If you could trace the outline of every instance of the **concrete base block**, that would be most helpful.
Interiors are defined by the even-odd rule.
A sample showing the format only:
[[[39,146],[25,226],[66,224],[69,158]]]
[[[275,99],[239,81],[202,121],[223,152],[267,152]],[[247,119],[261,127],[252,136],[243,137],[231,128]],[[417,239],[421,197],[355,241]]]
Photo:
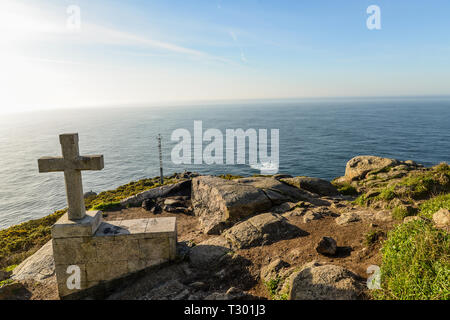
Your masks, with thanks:
[[[68,296],[78,296],[85,291],[98,285],[110,286],[108,283],[165,263],[175,259],[177,238],[176,231],[176,218],[148,218],[146,219],[125,220],[102,222],[98,225],[97,231],[93,234],[87,235],[89,222],[85,222],[82,226],[74,226],[63,219],[62,224],[68,228],[62,231],[65,227],[57,227],[56,237],[53,241],[54,255],[59,294],[61,298]],[[90,227],[96,223],[95,215],[90,215]],[[75,236],[75,230],[79,231],[79,235]]]
[[[53,226],[51,231],[53,239],[61,238],[80,237],[88,237],[93,235],[97,230],[99,226],[103,220],[101,211],[87,211],[86,215],[83,219],[77,220],[69,220],[67,213],[62,216]]]

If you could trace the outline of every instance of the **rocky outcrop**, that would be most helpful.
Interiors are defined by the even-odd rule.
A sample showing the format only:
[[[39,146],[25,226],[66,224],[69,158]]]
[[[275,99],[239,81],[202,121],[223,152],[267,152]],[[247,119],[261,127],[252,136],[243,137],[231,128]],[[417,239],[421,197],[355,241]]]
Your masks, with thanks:
[[[284,182],[288,184],[296,187],[302,189],[324,196],[334,196],[339,195],[339,193],[335,186],[334,186],[328,181],[322,179],[310,177],[302,176],[297,177],[280,179]]]
[[[141,206],[144,200],[151,199],[155,200],[155,199],[164,197],[173,196],[186,196],[190,195],[191,191],[191,180],[185,180],[173,184],[165,185],[147,190],[120,201],[121,207],[134,206]]]
[[[324,265],[317,262],[312,262],[303,266],[300,271],[293,273],[289,279],[289,300],[353,300],[361,298],[363,291],[363,286],[358,280],[356,275],[341,266],[331,265]]]
[[[268,210],[272,205],[272,203],[262,190],[248,184],[241,184],[234,181],[222,179],[218,177],[208,176],[201,176],[193,179],[192,184],[192,193],[191,200],[195,215],[198,216],[203,230],[206,234],[218,234],[228,226],[237,221],[250,215]]]
[[[284,239],[289,239],[306,234],[305,232],[288,222],[287,219],[277,214],[271,213],[262,213],[247,220],[235,225],[231,228],[225,231],[223,235],[234,248],[239,249],[248,248],[264,244],[269,244]]]
[[[13,270],[12,279],[15,280],[32,280],[40,282],[44,281],[55,274],[55,265],[53,257],[52,241],[50,240],[35,253],[29,257],[25,260]]]
[[[273,206],[282,204],[289,201],[296,202],[307,197],[306,193],[298,189],[285,184],[273,178],[259,177],[246,178],[231,180],[227,180],[212,176],[201,176],[193,179],[191,200],[195,215],[198,216],[204,232],[208,234],[218,234],[236,222],[255,214],[267,211]]]
[[[348,180],[359,180],[365,177],[368,172],[375,170],[382,170],[388,167],[393,166],[399,164],[399,161],[394,159],[378,157],[376,156],[357,156],[348,161],[346,166],[345,173],[345,178]]]

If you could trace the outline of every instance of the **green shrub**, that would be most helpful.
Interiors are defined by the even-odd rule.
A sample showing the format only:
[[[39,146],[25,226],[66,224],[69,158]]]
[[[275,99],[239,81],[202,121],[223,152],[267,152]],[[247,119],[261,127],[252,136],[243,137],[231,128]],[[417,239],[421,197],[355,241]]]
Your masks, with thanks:
[[[384,242],[382,250],[381,285],[382,289],[372,291],[374,298],[379,299],[414,300],[450,300],[450,290],[449,286],[450,272],[450,237],[446,231],[434,228],[432,224],[422,220],[415,220],[398,226],[388,234],[388,239]]]
[[[67,210],[60,210],[48,216],[38,219],[25,222],[0,231],[0,269],[12,265],[19,263],[34,252],[38,248],[51,239],[51,227]]]
[[[357,195],[358,193],[357,189],[354,187],[349,183],[344,183],[337,186],[336,186],[340,194],[341,193],[343,195]]]
[[[406,217],[415,215],[415,214],[417,210],[414,210],[412,207],[408,206],[409,207],[402,205],[395,207],[392,212],[392,217],[397,220],[402,220]]]
[[[271,279],[267,281],[264,283],[268,291],[270,296],[273,300],[274,297],[276,297],[278,291],[278,287],[282,278],[278,277],[277,278]]]
[[[390,186],[382,189],[380,193],[375,199],[380,200],[384,200],[388,201],[394,199],[396,196],[395,190],[395,186]]]
[[[120,202],[111,202],[107,203],[101,203],[92,207],[93,210],[111,210],[118,209],[121,207]]]
[[[450,194],[445,194],[430,199],[426,201],[419,206],[420,211],[420,215],[428,218],[432,218],[433,214],[442,208],[450,210]]]
[[[361,195],[353,201],[353,203],[361,206],[365,206],[367,203],[367,198],[365,194],[363,194]]]

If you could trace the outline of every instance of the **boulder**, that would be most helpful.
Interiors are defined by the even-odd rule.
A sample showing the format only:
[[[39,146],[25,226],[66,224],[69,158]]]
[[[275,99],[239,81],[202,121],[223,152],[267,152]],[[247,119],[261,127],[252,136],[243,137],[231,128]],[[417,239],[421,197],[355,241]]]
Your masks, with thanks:
[[[322,237],[316,248],[316,251],[321,254],[326,255],[334,255],[336,252],[337,248],[337,244],[335,240],[333,238],[329,237]]]
[[[55,274],[55,265],[53,255],[52,241],[50,240],[35,253],[29,257],[16,267],[13,271],[11,278],[18,281],[27,280],[33,280],[39,282],[43,282]]]
[[[351,212],[346,212],[341,214],[338,218],[335,219],[335,222],[339,225],[347,225],[352,222],[356,222],[361,220],[360,216],[357,213],[353,212],[349,211]]]
[[[201,226],[204,232],[208,234],[218,234],[228,226],[241,219],[254,214],[268,210],[273,204],[263,191],[250,184],[240,183],[233,180],[228,180],[212,176],[201,176],[193,179],[192,184],[192,193],[191,200],[195,215],[199,217]]]
[[[232,251],[231,247],[227,241],[221,236],[216,236],[218,237],[211,238],[202,242],[191,249],[189,257],[190,259],[190,263],[193,267],[203,269],[213,268],[218,265],[221,259],[226,255]]]
[[[438,227],[449,227],[450,225],[450,211],[447,209],[441,208],[440,210],[433,214],[433,221],[436,225]]]
[[[334,196],[339,195],[338,189],[328,181],[322,179],[310,177],[302,176],[297,176],[299,177],[280,179],[284,182],[288,184],[296,187],[302,189],[324,196]]]
[[[290,266],[289,263],[286,262],[280,259],[276,259],[268,264],[268,265],[263,267],[261,270],[260,274],[260,278],[265,282],[267,282],[271,280],[272,279],[276,279],[281,269],[286,268]]]
[[[92,191],[85,192],[84,194],[84,198],[93,197],[91,196],[95,196],[98,194],[96,193],[91,190]]]
[[[359,180],[365,178],[366,174],[374,170],[381,170],[391,166],[399,165],[399,161],[394,159],[378,157],[376,156],[358,156],[353,158],[347,162],[345,172],[345,176],[347,180]]]
[[[303,266],[300,271],[293,273],[289,279],[289,300],[354,300],[362,298],[363,285],[358,281],[357,276],[348,270],[340,266],[332,265],[323,265],[317,262],[312,262]]]
[[[285,239],[290,239],[304,234],[304,231],[289,223],[286,218],[274,213],[262,213],[247,220],[235,225],[223,233],[223,235],[234,248],[239,249],[248,248],[260,245],[273,243],[274,242]]]

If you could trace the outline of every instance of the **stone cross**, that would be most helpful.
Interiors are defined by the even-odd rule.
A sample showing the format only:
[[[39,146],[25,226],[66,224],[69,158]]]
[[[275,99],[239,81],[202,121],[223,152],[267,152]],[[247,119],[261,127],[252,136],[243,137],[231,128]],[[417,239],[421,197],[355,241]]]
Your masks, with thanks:
[[[70,220],[76,220],[83,219],[86,214],[82,183],[81,170],[100,170],[104,168],[104,162],[103,155],[79,156],[78,133],[71,133],[69,134],[63,134],[59,135],[62,152],[63,157],[41,157],[38,161],[39,172],[64,172],[67,199],[68,203],[68,216]]]

